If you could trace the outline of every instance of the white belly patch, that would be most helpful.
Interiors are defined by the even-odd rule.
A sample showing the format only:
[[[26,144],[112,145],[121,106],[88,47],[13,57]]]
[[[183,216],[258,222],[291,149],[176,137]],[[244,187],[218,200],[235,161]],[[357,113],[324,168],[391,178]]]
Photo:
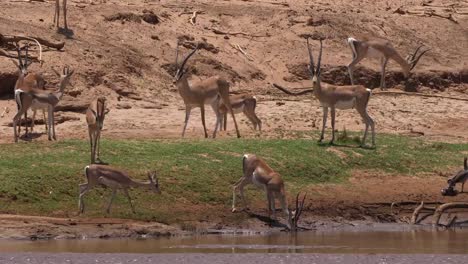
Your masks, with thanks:
[[[367,57],[370,58],[379,59],[384,55],[381,52],[371,47],[368,48]]]
[[[335,106],[338,109],[344,110],[345,109],[350,109],[354,108],[356,103],[356,99],[351,99],[353,100],[343,101],[338,101]]]

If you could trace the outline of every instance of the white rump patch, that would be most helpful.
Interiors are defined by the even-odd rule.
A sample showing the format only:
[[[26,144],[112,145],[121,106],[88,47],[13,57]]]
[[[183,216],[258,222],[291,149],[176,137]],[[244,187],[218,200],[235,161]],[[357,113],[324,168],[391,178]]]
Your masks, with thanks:
[[[243,156],[244,158],[248,158],[249,156],[249,154],[244,154]]]
[[[344,101],[338,101],[335,106],[338,109],[344,110],[345,109],[351,109],[355,107],[356,99],[353,98],[352,100]]]
[[[353,37],[349,37],[347,40],[348,43],[350,43],[354,41],[358,41],[354,38]]]
[[[372,90],[368,88],[365,89],[370,93],[372,93]]]

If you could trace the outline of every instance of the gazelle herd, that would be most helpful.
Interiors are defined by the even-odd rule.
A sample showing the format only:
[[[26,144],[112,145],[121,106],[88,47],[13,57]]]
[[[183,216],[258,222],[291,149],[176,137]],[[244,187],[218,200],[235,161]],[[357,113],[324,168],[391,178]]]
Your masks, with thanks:
[[[319,141],[323,141],[329,110],[331,115],[332,137],[330,143],[335,143],[335,120],[336,110],[356,109],[364,122],[365,128],[361,144],[365,147],[368,130],[371,129],[371,145],[375,148],[375,122],[369,114],[367,109],[371,95],[371,90],[361,85],[354,84],[353,71],[355,65],[365,58],[380,58],[382,78],[379,86],[385,90],[385,68],[389,59],[395,60],[402,68],[404,76],[408,78],[411,71],[428,49],[420,52],[421,46],[404,60],[388,41],[380,40],[358,40],[348,37],[347,42],[350,46],[353,58],[348,67],[351,85],[339,86],[328,84],[321,81],[322,40],[319,42],[320,48],[316,65],[309,42],[307,38],[307,50],[309,57],[309,71],[313,89],[295,93],[280,87],[276,87],[289,95],[298,95],[312,93],[323,109],[323,121]],[[226,130],[228,113],[232,118],[237,136],[241,137],[235,114],[243,112],[255,129],[262,130],[262,123],[256,114],[257,98],[249,94],[230,94],[230,83],[217,75],[200,81],[189,82],[187,64],[190,58],[196,54],[198,46],[188,53],[179,65],[179,42],[176,43],[176,51],[174,84],[177,88],[185,106],[185,120],[181,133],[184,138],[192,108],[200,108],[204,137],[208,136],[205,120],[205,106],[210,105],[216,116],[216,121],[212,136],[215,139],[218,130]],[[117,190],[122,190],[127,197],[133,212],[135,212],[128,190],[133,187],[142,187],[160,193],[159,182],[155,172],[148,172],[148,182],[140,182],[132,180],[128,173],[110,166],[104,165],[100,158],[100,140],[105,118],[109,111],[104,95],[93,99],[85,113],[90,142],[90,164],[83,169],[88,183],[79,184],[79,211],[84,212],[84,195],[96,186],[105,186],[113,191],[106,210],[108,214]],[[28,46],[21,48],[17,47],[19,76],[15,86],[15,100],[19,109],[13,119],[14,141],[18,142],[19,134],[18,127],[22,115],[27,113],[28,109],[34,110],[33,124],[36,110],[48,111],[47,126],[48,140],[56,139],[54,121],[54,109],[61,99],[74,71],[67,66],[63,67],[59,84],[54,92],[43,90],[46,82],[41,74],[28,71]],[[288,218],[290,226],[297,221],[304,205],[304,200],[299,204],[299,194],[296,200],[296,210],[289,209],[284,182],[280,174],[276,172],[261,158],[253,154],[244,154],[242,161],[242,178],[233,186],[232,212],[236,212],[236,191],[240,194],[244,206],[248,208],[243,189],[248,183],[257,186],[265,191],[269,214],[275,218],[275,199],[279,200],[284,213]],[[465,158],[464,170],[448,182],[452,187],[456,182],[464,183],[468,179],[467,162]],[[24,49],[26,54],[23,60],[21,53]]]

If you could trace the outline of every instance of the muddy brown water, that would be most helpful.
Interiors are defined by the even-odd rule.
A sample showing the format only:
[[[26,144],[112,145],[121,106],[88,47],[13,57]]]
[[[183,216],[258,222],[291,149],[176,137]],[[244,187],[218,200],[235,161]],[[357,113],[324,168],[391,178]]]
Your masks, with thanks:
[[[413,253],[434,254],[468,254],[468,230],[464,229],[439,231],[435,230],[375,231],[312,231],[304,232],[293,235],[286,233],[279,233],[264,235],[207,235],[184,237],[176,237],[152,239],[108,239],[60,240],[38,241],[29,241],[7,240],[0,241],[0,252],[49,252],[102,253],[345,253],[386,254],[390,253],[397,254]]]

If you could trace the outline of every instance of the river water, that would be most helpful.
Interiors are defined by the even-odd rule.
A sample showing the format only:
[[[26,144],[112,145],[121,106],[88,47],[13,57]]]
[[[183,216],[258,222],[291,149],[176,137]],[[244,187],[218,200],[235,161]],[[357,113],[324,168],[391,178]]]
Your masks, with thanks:
[[[440,231],[427,229],[428,230],[378,231],[347,230],[335,231],[315,231],[301,232],[295,235],[284,233],[277,233],[265,235],[209,235],[189,236],[149,239],[102,239],[68,240],[28,241],[8,240],[0,241],[0,252],[65,252],[88,253],[377,253],[387,254],[392,253],[400,254],[409,253],[455,254],[468,254],[468,230],[464,229]]]

